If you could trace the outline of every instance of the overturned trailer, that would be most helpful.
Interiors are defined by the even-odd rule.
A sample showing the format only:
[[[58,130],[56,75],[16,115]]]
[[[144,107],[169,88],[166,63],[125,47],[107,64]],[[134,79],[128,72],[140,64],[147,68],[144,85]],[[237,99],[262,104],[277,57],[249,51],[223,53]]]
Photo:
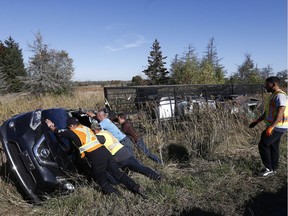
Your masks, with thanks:
[[[194,109],[198,109],[204,106],[214,108],[218,105],[224,104],[228,101],[238,102],[237,98],[242,97],[241,102],[243,106],[243,97],[247,97],[245,103],[257,106],[263,96],[264,90],[262,84],[216,85],[202,85],[168,85],[146,86],[107,87],[104,87],[104,95],[109,104],[110,108],[117,113],[124,112],[130,114],[136,113],[141,110],[146,112],[153,118],[165,119],[183,116],[190,112]]]

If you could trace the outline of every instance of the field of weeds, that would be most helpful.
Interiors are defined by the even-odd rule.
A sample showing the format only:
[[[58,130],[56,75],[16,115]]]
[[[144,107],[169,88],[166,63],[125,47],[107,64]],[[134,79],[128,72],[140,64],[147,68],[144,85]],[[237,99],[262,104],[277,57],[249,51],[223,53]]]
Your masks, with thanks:
[[[261,161],[258,152],[257,144],[261,130],[264,129],[264,125],[259,125],[253,129],[247,128],[252,119],[243,114],[233,115],[224,111],[203,110],[190,116],[186,121],[162,122],[152,122],[142,115],[138,119],[137,125],[143,132],[143,137],[151,151],[159,155],[164,161],[164,165],[157,165],[145,157],[134,148],[136,156],[145,164],[155,169],[163,175],[164,179],[161,183],[155,182],[139,174],[130,172],[131,177],[146,188],[149,199],[144,199],[118,186],[119,190],[123,193],[123,197],[108,196],[100,193],[97,189],[97,185],[82,178],[74,193],[68,195],[51,197],[39,205],[30,204],[24,201],[11,180],[3,159],[1,164],[0,193],[0,215],[120,215],[209,215],[213,216],[220,215],[230,216],[237,215],[286,215],[287,209],[287,134],[282,138],[279,170],[276,175],[265,178],[256,176],[256,172],[261,166]],[[46,96],[39,99],[27,94],[17,95],[6,95],[0,97],[0,123],[16,114],[40,108],[62,107],[69,108],[99,109],[103,107],[103,89],[99,86],[77,88],[73,96],[64,96],[58,97]]]

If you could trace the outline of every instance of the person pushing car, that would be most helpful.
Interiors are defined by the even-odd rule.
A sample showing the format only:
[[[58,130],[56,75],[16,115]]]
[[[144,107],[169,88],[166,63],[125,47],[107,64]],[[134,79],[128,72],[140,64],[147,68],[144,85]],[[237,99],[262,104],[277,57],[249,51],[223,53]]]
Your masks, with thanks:
[[[77,146],[81,155],[81,158],[87,157],[87,158],[93,169],[94,177],[104,193],[109,194],[113,193],[120,194],[119,191],[110,184],[106,172],[110,173],[117,181],[125,186],[129,190],[142,196],[146,196],[144,193],[144,189],[140,185],[135,183],[126,173],[120,170],[113,157],[103,144],[100,143],[95,135],[91,129],[85,126],[80,124],[77,118],[73,117],[69,117],[67,120],[67,129],[58,129],[51,120],[47,119],[45,121],[47,125],[50,129],[56,136],[68,138],[70,140]]]

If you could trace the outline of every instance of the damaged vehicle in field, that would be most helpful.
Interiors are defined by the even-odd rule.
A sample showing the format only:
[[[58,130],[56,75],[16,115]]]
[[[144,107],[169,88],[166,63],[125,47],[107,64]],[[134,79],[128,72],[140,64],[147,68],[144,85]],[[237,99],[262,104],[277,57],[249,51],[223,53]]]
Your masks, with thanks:
[[[39,109],[29,112],[16,115],[5,121],[0,128],[0,140],[7,160],[7,164],[15,182],[24,198],[32,202],[37,203],[44,199],[47,194],[51,194],[68,193],[74,191],[75,178],[73,178],[73,174],[77,174],[80,166],[82,170],[89,169],[88,163],[84,160],[80,160],[78,149],[67,139],[56,137],[47,126],[45,119],[51,119],[57,128],[66,128],[66,121],[68,117],[73,116],[77,118],[80,123],[90,126],[89,117],[80,113],[79,110],[69,110],[61,108],[54,108],[50,109]]]

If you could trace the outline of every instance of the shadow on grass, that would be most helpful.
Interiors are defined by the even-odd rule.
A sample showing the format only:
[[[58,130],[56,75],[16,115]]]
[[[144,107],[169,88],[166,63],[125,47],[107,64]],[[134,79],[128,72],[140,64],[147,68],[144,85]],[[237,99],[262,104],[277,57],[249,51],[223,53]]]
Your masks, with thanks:
[[[262,193],[251,199],[246,203],[245,207],[244,216],[287,216],[287,181],[286,183],[280,190],[275,193],[270,193],[266,192]]]
[[[170,144],[167,149],[168,149],[168,159],[172,161],[174,161],[180,163],[184,163],[189,161],[189,154],[187,149],[183,146],[175,144]]]
[[[204,211],[199,208],[194,208],[190,210],[186,210],[182,211],[179,215],[182,216],[221,216],[221,215],[211,212]]]

